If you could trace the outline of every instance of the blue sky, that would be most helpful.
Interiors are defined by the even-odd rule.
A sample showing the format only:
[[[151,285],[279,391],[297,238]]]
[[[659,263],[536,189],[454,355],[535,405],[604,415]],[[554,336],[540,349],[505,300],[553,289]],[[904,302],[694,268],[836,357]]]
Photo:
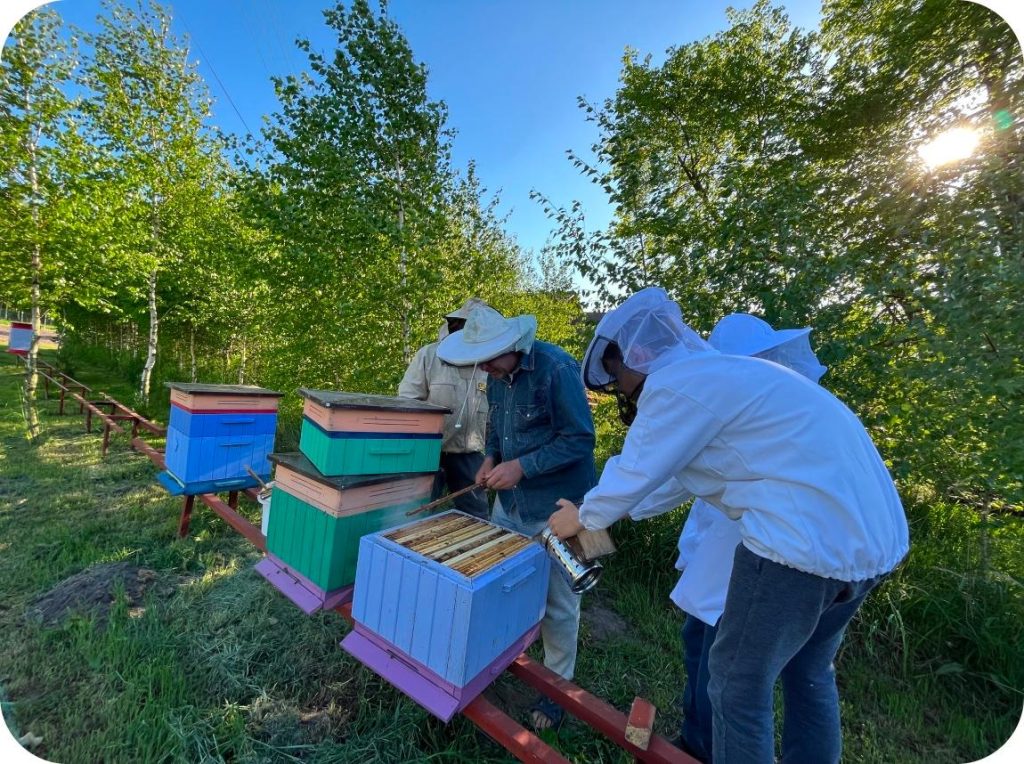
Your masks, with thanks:
[[[576,105],[577,95],[599,102],[614,94],[626,46],[661,61],[667,48],[700,39],[727,27],[726,7],[749,7],[749,1],[731,3],[709,0],[391,0],[388,13],[400,24],[417,58],[428,66],[430,97],[447,102],[450,126],[457,130],[452,149],[458,167],[475,159],[482,183],[490,192],[501,191],[500,214],[508,214],[507,228],[524,248],[540,249],[552,227],[538,204],[528,198],[533,188],[560,204],[581,200],[591,226],[602,227],[613,213],[600,189],[579,174],[566,157],[567,148],[588,154],[597,133]],[[175,33],[192,38],[192,53],[215,101],[215,123],[228,132],[258,131],[263,116],[277,110],[270,76],[299,71],[306,62],[292,41],[306,36],[317,50],[332,50],[335,42],[321,15],[330,0],[176,0],[163,3],[173,11]],[[67,21],[90,29],[100,8],[99,0],[62,0],[54,6]],[[803,27],[818,26],[820,0],[784,0],[792,22]]]

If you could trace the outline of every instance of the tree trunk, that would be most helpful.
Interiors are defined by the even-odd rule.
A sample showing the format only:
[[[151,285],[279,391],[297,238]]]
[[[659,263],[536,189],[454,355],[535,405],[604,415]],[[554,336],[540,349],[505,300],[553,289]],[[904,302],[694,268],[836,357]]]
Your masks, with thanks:
[[[37,441],[40,429],[36,404],[36,396],[38,385],[38,355],[41,326],[40,317],[40,277],[42,258],[41,245],[37,239],[33,244],[31,262],[31,308],[32,336],[28,353],[25,386],[25,415],[29,440],[34,443]],[[26,147],[29,158],[28,172],[32,193],[32,216],[34,231],[38,237],[40,229],[39,197],[40,193],[35,149],[38,132],[34,138],[30,133],[26,138]],[[30,100],[26,97],[26,112]]]
[[[396,167],[398,186],[398,228],[400,236],[400,258],[399,262],[402,309],[402,329],[403,357],[406,365],[411,361],[411,349],[410,345],[411,333],[410,308],[407,290],[408,278],[408,267],[404,233],[404,221],[405,223],[402,168],[399,160]]]
[[[246,352],[246,344],[244,335],[243,334],[241,341],[240,364],[238,374],[238,384],[241,385],[245,384],[245,370],[247,357]]]
[[[39,310],[40,293],[41,247],[37,242],[33,247],[32,258],[31,305],[32,327],[32,336],[27,361],[27,371],[25,387],[26,417],[29,438],[32,442],[36,442],[39,436],[40,428],[36,403],[36,396],[38,385],[38,355],[41,327],[40,308]],[[38,211],[34,211],[34,215],[38,215]]]
[[[157,289],[157,271],[155,266],[149,275],[149,337],[146,361],[143,368],[140,387],[140,394],[143,400],[148,401],[150,390],[152,371],[156,362],[158,334]]]
[[[194,330],[194,326],[190,326],[190,341],[189,345],[190,355],[190,366],[191,382],[195,383],[197,380],[197,366],[195,350]]]

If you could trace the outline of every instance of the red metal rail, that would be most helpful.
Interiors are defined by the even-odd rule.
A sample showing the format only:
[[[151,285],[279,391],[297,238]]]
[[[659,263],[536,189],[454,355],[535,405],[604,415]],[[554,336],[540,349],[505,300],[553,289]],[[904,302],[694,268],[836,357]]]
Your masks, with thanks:
[[[560,705],[568,712],[635,757],[636,761],[672,764],[697,764],[695,760],[660,736],[652,734],[645,749],[625,739],[630,719],[622,712],[523,654],[507,669],[514,675]],[[526,729],[482,696],[478,696],[461,713],[520,761],[547,764],[567,763],[567,759],[533,733]],[[66,393],[80,403],[80,412],[87,411],[87,429],[91,432],[91,418],[97,415],[104,424],[104,455],[107,449],[110,431],[126,432],[117,422],[133,421],[131,447],[149,458],[160,469],[165,469],[163,453],[137,436],[137,428],[142,427],[153,434],[164,435],[167,431],[104,393],[102,401],[89,400],[70,389],[77,387],[84,392],[92,390],[59,371],[60,382],[41,370],[42,375],[61,389],[61,414]],[[260,529],[236,511],[239,491],[232,491],[227,503],[214,493],[185,497],[179,525],[179,537],[187,536],[196,497],[261,551],[266,552],[266,541]],[[633,707],[646,709],[644,733],[653,724],[653,709],[648,702],[638,698]],[[351,602],[336,608],[351,624]],[[247,489],[245,494],[255,500],[256,489]],[[111,406],[110,414],[99,409],[99,405]]]

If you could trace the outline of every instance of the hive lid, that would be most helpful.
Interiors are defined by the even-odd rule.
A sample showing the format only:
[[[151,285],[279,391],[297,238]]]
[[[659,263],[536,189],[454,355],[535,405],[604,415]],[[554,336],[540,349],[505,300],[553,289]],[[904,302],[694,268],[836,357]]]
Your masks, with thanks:
[[[433,475],[435,471],[397,473],[370,475],[360,475],[324,476],[302,452],[287,452],[268,454],[269,460],[276,465],[282,465],[298,473],[315,481],[332,487],[336,489],[347,489],[412,478],[421,477],[425,475]]]
[[[428,413],[453,413],[449,408],[435,405],[413,399],[397,397],[335,391],[313,390],[305,388],[299,388],[298,392],[304,397],[326,408],[340,408],[373,409],[405,412]]]
[[[529,546],[533,542],[529,537],[489,522],[458,512],[453,511],[402,526],[382,534],[383,537],[417,554],[444,565],[465,576],[472,577],[492,568]]]
[[[241,385],[173,382],[164,382],[165,386],[171,389],[191,394],[207,394],[234,395],[278,397],[283,397],[283,393],[251,385]]]

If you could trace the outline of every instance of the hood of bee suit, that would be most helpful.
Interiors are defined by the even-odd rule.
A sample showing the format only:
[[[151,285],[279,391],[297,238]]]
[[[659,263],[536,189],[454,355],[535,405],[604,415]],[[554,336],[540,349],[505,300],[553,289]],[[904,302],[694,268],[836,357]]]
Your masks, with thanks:
[[[630,370],[646,375],[673,362],[697,355],[716,352],[713,347],[683,321],[679,306],[660,287],[648,287],[634,294],[621,305],[604,316],[596,328],[594,336],[584,356],[582,372],[585,386],[593,390],[603,390],[614,381],[603,366],[602,357],[609,344],[615,343],[622,353],[624,365]]]

